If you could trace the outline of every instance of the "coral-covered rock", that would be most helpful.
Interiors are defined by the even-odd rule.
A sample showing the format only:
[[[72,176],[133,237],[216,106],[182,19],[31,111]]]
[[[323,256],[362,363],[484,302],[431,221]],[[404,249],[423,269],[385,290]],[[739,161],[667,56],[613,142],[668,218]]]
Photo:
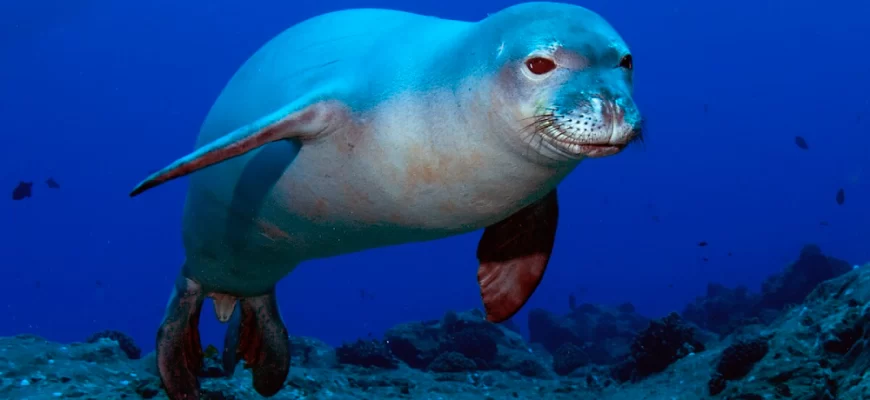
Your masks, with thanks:
[[[660,320],[651,321],[646,329],[636,336],[631,346],[631,353],[625,362],[616,367],[614,375],[618,380],[636,379],[660,372],[676,361],[692,353],[702,351],[706,348],[695,336],[695,328],[688,325],[676,313],[672,313]]]
[[[741,340],[731,345],[724,350],[721,355],[716,368],[717,373],[725,380],[733,380],[745,377],[756,363],[762,360],[769,351],[769,346],[766,339],[760,338],[749,340]]]
[[[215,378],[223,376],[226,374],[223,367],[221,352],[213,345],[209,345],[203,352],[203,362],[202,369],[200,373],[200,377],[204,377]]]
[[[356,342],[348,344],[344,344],[336,349],[337,358],[339,363],[355,365],[365,367],[374,367],[390,369],[394,369],[398,367],[398,362],[384,343],[378,340],[357,340]]]
[[[330,356],[336,357],[327,346],[313,339],[292,337],[294,362],[284,388],[273,398],[277,400],[307,398],[363,399],[525,399],[574,400],[677,399],[681,400],[720,399],[846,400],[870,398],[870,351],[866,351],[870,337],[870,264],[819,285],[801,305],[787,309],[771,326],[753,325],[725,338],[721,343],[702,341],[708,349],[679,358],[682,353],[694,347],[685,332],[692,329],[671,316],[648,324],[635,342],[646,354],[677,358],[663,373],[653,373],[641,379],[634,355],[616,366],[583,365],[556,379],[550,366],[569,360],[558,350],[554,358],[541,344],[526,345],[520,336],[501,325],[486,323],[481,312],[449,313],[440,321],[415,322],[409,336],[421,343],[423,335],[431,333],[435,355],[425,369],[406,368],[354,367],[328,368]],[[104,338],[89,344],[57,344],[28,335],[11,338],[0,338],[0,398],[165,398],[156,372],[153,352],[139,360],[130,360],[116,341]],[[207,374],[201,378],[203,399],[260,399],[253,388],[251,370],[239,368],[231,378]],[[491,362],[488,370],[479,370],[477,363],[460,353],[445,351],[459,342],[495,341],[496,350]],[[613,332],[612,323],[619,327],[619,310],[608,312],[594,306],[578,305],[575,310],[597,321],[587,333],[591,339]],[[374,349],[370,353],[383,355],[385,344],[368,340],[343,346],[342,350]],[[570,345],[564,346],[579,355],[597,347]],[[764,351],[759,338],[767,344],[768,351],[753,367],[746,367]],[[213,348],[205,350],[205,357],[217,357],[217,350]],[[608,378],[609,373],[622,377],[617,384]],[[695,341],[704,330],[694,330]],[[672,346],[672,342],[683,342],[683,346]],[[359,363],[373,366],[378,362]],[[481,354],[492,354],[491,348]]]
[[[768,354],[769,348],[767,339],[763,338],[756,338],[747,340],[740,340],[732,344],[723,350],[718,360],[715,373],[713,373],[708,384],[710,395],[717,395],[726,389],[727,385],[727,381],[740,379],[746,377],[752,369],[754,365],[760,361]],[[785,385],[781,383],[776,383],[779,385],[778,393],[790,393],[790,389]]]
[[[290,335],[291,361],[291,365],[296,366],[319,368],[327,368],[335,366],[338,362],[335,349],[319,339],[309,337],[295,336]]]
[[[649,320],[635,312],[633,306],[627,303],[615,308],[611,308],[588,304],[579,305],[564,317],[541,309],[530,310],[528,323],[531,343],[541,343],[549,352],[554,353],[566,342],[583,349],[593,364],[611,364],[625,357],[629,352],[629,346],[635,335],[647,325]]]
[[[758,294],[752,293],[744,286],[739,286],[733,289],[727,288],[719,284],[709,283],[705,296],[696,298],[694,302],[687,305],[681,315],[686,320],[695,324],[701,328],[722,335],[728,334],[742,326],[755,321],[755,307],[761,298]]]
[[[449,353],[453,352],[458,353],[477,363],[479,369],[488,369],[490,365],[495,359],[498,353],[498,346],[495,339],[490,333],[485,330],[476,328],[468,328],[447,335],[446,339],[441,343],[440,350],[443,353]]]
[[[848,262],[824,255],[818,246],[810,244],[803,247],[798,260],[787,267],[780,273],[767,278],[762,285],[762,295],[757,307],[780,310],[789,305],[800,304],[813,289],[822,282],[839,276],[852,270],[852,265]]]
[[[715,283],[708,284],[706,294],[685,307],[682,316],[687,320],[706,330],[722,335],[730,334],[749,324],[768,324],[773,322],[785,307],[801,303],[812,290],[821,282],[841,275],[851,270],[851,265],[844,261],[831,257],[824,256],[818,246],[809,244],[803,247],[798,260],[785,268],[782,272],[772,275],[763,282],[761,294],[752,293],[743,285],[732,289]]]
[[[571,343],[564,343],[553,355],[553,371],[560,375],[568,375],[576,369],[589,364],[590,360],[588,355],[579,347]]]
[[[444,335],[440,325],[436,323],[427,323],[413,322],[400,324],[389,329],[385,334],[385,340],[393,354],[412,368],[425,369],[440,353],[441,341]]]
[[[501,365],[501,370],[506,371],[515,372],[523,376],[532,378],[547,379],[553,375],[550,369],[548,369],[542,361],[530,355],[525,357],[516,357],[507,361]]]
[[[721,393],[722,397],[736,396],[742,393],[750,393],[769,398],[786,398],[800,400],[870,398],[870,380],[865,376],[870,364],[870,351],[866,351],[868,334],[857,334],[868,329],[870,296],[870,264],[820,284],[807,298],[804,304],[788,309],[776,323],[761,333],[767,338],[768,352],[751,370],[749,374],[739,370],[734,376],[745,375],[741,378],[734,378],[739,384],[729,384]],[[756,359],[763,349],[756,343],[755,350],[733,351],[742,354],[754,353]],[[723,360],[730,351],[726,349],[721,356]]]
[[[577,345],[581,345],[591,338],[588,332],[587,321],[578,321],[570,318],[564,317],[543,309],[537,308],[530,311],[528,315],[528,326],[531,343],[541,343],[549,352],[553,353],[561,346],[566,343],[571,343]]]
[[[499,324],[503,327],[518,334],[521,334],[519,326],[516,323],[513,319],[509,319]]]
[[[420,369],[431,369],[430,364],[441,355],[447,353],[457,353],[475,362],[476,369],[485,370],[514,370],[519,363],[528,358],[530,351],[522,336],[501,324],[494,324],[485,320],[484,315],[480,310],[472,310],[464,313],[447,312],[440,321],[432,321],[402,324],[387,331],[385,335],[390,349],[395,356],[413,368]]]
[[[130,359],[139,359],[141,356],[141,349],[136,345],[134,340],[129,336],[122,332],[113,330],[104,330],[106,331],[97,332],[86,339],[86,343],[94,343],[103,338],[113,340],[119,343],[120,347]]]
[[[457,352],[446,352],[441,354],[432,361],[429,366],[429,370],[436,372],[456,372],[473,371],[478,369],[477,364],[472,360]]]
[[[719,394],[727,388],[727,382],[721,374],[714,373],[708,383],[708,391],[711,396],[715,396]]]

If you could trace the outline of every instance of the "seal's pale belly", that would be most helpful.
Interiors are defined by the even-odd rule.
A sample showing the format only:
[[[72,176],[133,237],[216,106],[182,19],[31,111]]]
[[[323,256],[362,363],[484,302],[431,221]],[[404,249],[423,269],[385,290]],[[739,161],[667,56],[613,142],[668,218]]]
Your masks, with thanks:
[[[408,121],[403,132],[393,131],[380,120],[377,129],[351,129],[335,132],[323,140],[301,146],[297,143],[276,143],[250,155],[231,160],[193,177],[185,217],[185,246],[187,250],[187,271],[210,289],[240,295],[247,295],[269,290],[301,261],[332,256],[385,246],[436,239],[480,229],[504,218],[526,205],[533,194],[524,189],[533,185],[507,185],[503,182],[533,180],[546,191],[552,172],[525,167],[513,172],[516,163],[507,163],[498,175],[482,167],[482,159],[494,160],[487,147],[468,145],[439,150],[427,137],[447,137],[448,133],[426,128],[414,133],[413,122]],[[267,191],[257,185],[269,183],[270,169],[283,168]],[[448,124],[440,129],[457,131]],[[255,193],[263,189],[262,197]]]

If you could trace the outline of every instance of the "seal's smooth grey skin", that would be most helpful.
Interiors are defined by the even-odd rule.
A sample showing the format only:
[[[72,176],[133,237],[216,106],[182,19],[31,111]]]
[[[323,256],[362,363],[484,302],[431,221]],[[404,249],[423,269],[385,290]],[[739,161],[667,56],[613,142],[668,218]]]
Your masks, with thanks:
[[[508,8],[477,22],[454,21],[390,10],[362,9],[336,12],[309,19],[279,34],[244,63],[221,93],[202,126],[195,151],[148,177],[133,190],[131,197],[178,177],[191,174],[183,224],[186,258],[158,334],[157,350],[160,376],[171,399],[198,399],[201,362],[198,320],[204,296],[212,296],[219,320],[230,321],[223,361],[230,373],[241,357],[253,371],[254,388],[265,397],[275,394],[284,384],[290,360],[287,332],[275,302],[274,285],[303,261],[403,243],[431,240],[485,228],[478,249],[478,278],[488,321],[503,322],[524,305],[542,278],[553,247],[558,216],[556,185],[583,159],[616,154],[640,136],[641,117],[632,99],[632,59],[627,45],[602,17],[582,7],[555,3],[525,3]]]

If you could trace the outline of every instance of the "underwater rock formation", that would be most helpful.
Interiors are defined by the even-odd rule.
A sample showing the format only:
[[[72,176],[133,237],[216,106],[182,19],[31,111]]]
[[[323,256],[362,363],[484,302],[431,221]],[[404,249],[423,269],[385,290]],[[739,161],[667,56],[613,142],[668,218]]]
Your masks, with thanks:
[[[466,370],[486,370],[515,371],[527,376],[548,375],[548,369],[538,365],[542,362],[533,353],[521,335],[505,326],[487,322],[481,310],[472,310],[464,313],[447,312],[441,320],[407,323],[398,325],[385,333],[386,342],[394,355],[412,368],[422,370],[433,370],[432,364],[439,360],[435,368],[457,369],[460,364]],[[470,369],[466,360],[473,362],[475,367]]]
[[[705,296],[699,297],[692,303],[687,305],[681,314],[686,320],[694,323],[702,328],[721,335],[727,335],[741,327],[758,321],[755,315],[754,307],[759,303],[761,296],[755,293],[751,293],[744,285],[732,289],[716,283],[709,283]]]
[[[384,342],[376,340],[358,340],[354,343],[342,345],[336,349],[337,358],[339,363],[355,365],[363,367],[373,367],[391,369],[398,368],[398,362]]]
[[[86,339],[86,343],[94,343],[101,339],[106,338],[118,342],[121,348],[130,359],[139,359],[141,356],[141,349],[137,346],[132,338],[125,333],[113,330],[104,330],[106,331],[97,332]]]
[[[636,336],[630,347],[631,351],[624,361],[614,368],[614,378],[622,382],[641,379],[655,373],[659,373],[678,360],[691,354],[705,350],[705,346],[696,336],[696,329],[688,325],[676,313],[672,313],[660,320],[651,321],[648,327]]]
[[[555,354],[564,344],[569,343],[582,350],[592,364],[611,364],[623,359],[630,351],[630,346],[636,334],[648,326],[649,319],[636,313],[631,305],[627,303],[616,308],[612,308],[591,304],[581,304],[563,317],[542,309],[530,310],[528,324],[531,343],[541,343],[548,352]]]
[[[715,283],[708,284],[706,295],[699,297],[692,303],[686,306],[681,315],[687,320],[706,330],[722,335],[730,334],[747,325],[759,323],[771,323],[784,308],[803,302],[806,297],[819,283],[836,277],[852,270],[852,265],[845,261],[823,255],[819,247],[810,243],[802,248],[798,260],[788,266],[781,272],[770,276],[763,282],[761,293],[752,293],[745,287],[741,286],[731,289]]]
[[[807,298],[803,304],[789,309],[776,323],[760,332],[760,337],[769,337],[766,341],[767,352],[759,342],[731,352],[736,358],[728,368],[737,376],[746,376],[738,381],[729,381],[721,393],[722,398],[753,395],[763,398],[788,398],[800,400],[832,399],[870,399],[870,378],[867,374],[870,363],[870,353],[867,349],[870,326],[870,263],[862,267],[819,285]],[[754,366],[738,365],[760,358]],[[728,353],[723,352],[721,365]]]
[[[801,303],[819,283],[839,276],[852,270],[852,264],[845,261],[823,255],[819,246],[810,244],[803,247],[798,260],[787,267],[783,272],[771,276],[763,282],[761,298],[757,307],[761,309],[781,310],[787,306]]]
[[[770,325],[754,324],[719,341],[707,339],[703,332],[675,314],[647,321],[631,335],[626,352],[614,365],[596,365],[588,354],[589,342],[564,342],[551,353],[543,343],[527,344],[521,336],[504,326],[488,323],[479,310],[447,314],[440,320],[400,324],[389,331],[384,340],[360,340],[334,349],[317,339],[292,336],[292,369],[284,387],[273,399],[456,399],[460,400],[497,399],[665,400],[740,399],[848,400],[870,398],[870,263],[816,286],[801,304],[785,309]],[[59,344],[29,335],[0,338],[0,399],[80,398],[85,399],[166,399],[157,376],[154,353],[134,360],[123,347],[136,346],[119,334],[98,333],[91,343]],[[228,378],[221,368],[219,351],[213,347],[205,349],[202,376],[204,399],[263,399],[252,389],[250,371],[240,367]],[[603,307],[582,305],[575,308],[590,317],[585,330],[572,331],[589,341],[601,340],[604,332],[614,333],[608,315],[632,313],[628,306],[613,311]],[[581,319],[574,315],[552,318],[555,322]],[[618,334],[625,327],[636,325],[616,322]],[[538,316],[552,317],[538,310]]]

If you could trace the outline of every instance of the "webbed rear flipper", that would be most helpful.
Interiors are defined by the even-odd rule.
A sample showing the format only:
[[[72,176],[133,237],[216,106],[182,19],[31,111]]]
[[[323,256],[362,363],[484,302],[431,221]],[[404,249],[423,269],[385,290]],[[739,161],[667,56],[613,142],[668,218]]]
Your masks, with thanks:
[[[204,296],[201,285],[190,279],[180,276],[175,285],[162,322],[158,331],[156,347],[158,372],[170,400],[195,400],[200,398],[200,387],[198,377],[202,369],[203,357],[198,327],[200,313]]]
[[[267,397],[274,395],[282,388],[289,372],[291,354],[288,333],[279,312],[274,292],[256,297],[242,298],[232,315],[225,339],[223,355],[223,368],[227,375],[231,376],[239,360],[245,360],[245,368],[251,368],[253,375],[253,386],[260,395]]]

